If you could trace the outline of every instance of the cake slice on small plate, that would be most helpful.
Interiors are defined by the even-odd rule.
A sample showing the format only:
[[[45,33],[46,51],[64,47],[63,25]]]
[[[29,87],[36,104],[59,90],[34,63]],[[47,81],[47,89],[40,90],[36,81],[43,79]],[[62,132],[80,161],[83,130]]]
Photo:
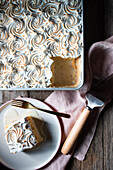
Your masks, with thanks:
[[[5,126],[4,134],[7,144],[9,148],[10,153],[14,153],[21,152],[25,150],[29,150],[39,146],[44,140],[44,136],[42,131],[43,121],[40,116],[37,116],[37,114],[35,110],[32,110],[27,112],[23,115],[19,115],[17,111],[14,109],[11,109],[7,110],[4,116],[4,128]],[[37,125],[36,123],[37,121]],[[34,116],[31,116],[32,115]]]

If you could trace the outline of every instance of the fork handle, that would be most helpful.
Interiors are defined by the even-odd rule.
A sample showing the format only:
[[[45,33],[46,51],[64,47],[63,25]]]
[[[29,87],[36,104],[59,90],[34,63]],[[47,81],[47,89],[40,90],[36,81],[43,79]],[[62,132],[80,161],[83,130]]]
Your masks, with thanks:
[[[88,117],[91,110],[90,110],[87,108],[89,107],[85,108],[75,123],[67,138],[64,143],[62,147],[61,152],[66,155],[67,154],[68,154],[77,138],[81,131]]]
[[[41,111],[45,111],[44,112],[52,114],[58,116],[66,118],[70,118],[70,115],[69,114],[57,112],[44,109],[35,107],[37,109]]]

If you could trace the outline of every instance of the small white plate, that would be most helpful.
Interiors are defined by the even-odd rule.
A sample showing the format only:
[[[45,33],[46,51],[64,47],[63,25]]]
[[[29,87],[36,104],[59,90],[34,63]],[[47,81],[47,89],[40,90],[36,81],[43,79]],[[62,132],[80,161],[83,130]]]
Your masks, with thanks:
[[[7,109],[12,107],[10,103],[12,102],[10,101],[1,106],[0,109],[0,162],[6,166],[12,169],[21,169],[25,170],[38,169],[44,166],[48,163],[50,162],[57,152],[59,148],[61,140],[61,127],[58,119],[57,116],[53,115],[40,111],[37,112],[41,115],[45,122],[44,125],[44,133],[46,134],[46,138],[45,142],[41,144],[38,148],[33,151],[27,152],[22,152],[14,154],[12,154],[10,153],[4,137],[4,124],[3,126],[4,113],[5,113]],[[44,103],[38,100],[30,98],[24,98],[21,100],[26,100],[31,102],[32,103],[36,106],[42,108],[51,110],[49,106],[48,106]],[[25,109],[23,109],[14,107],[18,111],[21,109],[24,113]]]

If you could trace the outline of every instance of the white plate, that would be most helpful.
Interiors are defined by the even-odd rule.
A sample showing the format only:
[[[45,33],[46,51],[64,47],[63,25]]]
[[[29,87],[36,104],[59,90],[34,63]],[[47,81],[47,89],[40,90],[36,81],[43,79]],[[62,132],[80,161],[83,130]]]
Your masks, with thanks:
[[[13,106],[10,105],[10,101],[6,103],[1,107],[0,108],[0,162],[4,164],[6,166],[12,169],[23,169],[25,170],[38,169],[50,162],[57,152],[59,148],[61,140],[61,127],[58,119],[55,115],[51,115],[43,112],[42,111],[38,111],[38,112],[42,117],[46,123],[44,125],[44,133],[46,133],[46,139],[44,143],[40,145],[40,147],[33,151],[27,152],[22,152],[14,154],[11,154],[9,151],[8,147],[4,138],[4,127],[3,123],[4,115],[5,111],[9,108]],[[42,102],[35,99],[27,98],[23,98],[23,100],[28,100],[34,104],[38,107],[51,110],[46,104]],[[18,111],[21,109],[21,111],[26,111],[23,109],[19,108],[14,108]]]

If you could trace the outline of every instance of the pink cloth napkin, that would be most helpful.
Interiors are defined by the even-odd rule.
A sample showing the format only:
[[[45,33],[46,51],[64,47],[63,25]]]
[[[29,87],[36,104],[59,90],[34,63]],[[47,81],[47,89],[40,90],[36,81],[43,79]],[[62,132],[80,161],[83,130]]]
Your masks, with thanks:
[[[85,95],[88,90],[102,79],[104,79],[112,73],[113,73],[113,36],[108,39],[104,41],[98,42],[92,45],[89,51],[88,56],[85,56],[85,70],[84,68],[85,74],[85,79],[83,87],[79,90],[73,91],[55,91],[44,101],[48,104],[53,108],[58,111],[69,113],[72,117],[69,119],[64,118],[60,118],[61,123],[63,128],[62,133],[63,133],[62,142],[63,143],[74,124],[79,116],[86,105],[86,100]],[[94,136],[95,131],[98,119],[101,112],[105,105],[104,106],[100,108],[96,108],[92,111],[80,136],[77,143],[76,144],[73,149],[72,153],[68,155],[63,155],[60,150],[61,148],[59,150],[54,159],[45,167],[42,169],[53,170],[63,170],[65,169],[67,164],[71,157],[72,155],[76,158],[81,161],[84,160],[89,147]],[[111,100],[109,99],[108,103]]]

